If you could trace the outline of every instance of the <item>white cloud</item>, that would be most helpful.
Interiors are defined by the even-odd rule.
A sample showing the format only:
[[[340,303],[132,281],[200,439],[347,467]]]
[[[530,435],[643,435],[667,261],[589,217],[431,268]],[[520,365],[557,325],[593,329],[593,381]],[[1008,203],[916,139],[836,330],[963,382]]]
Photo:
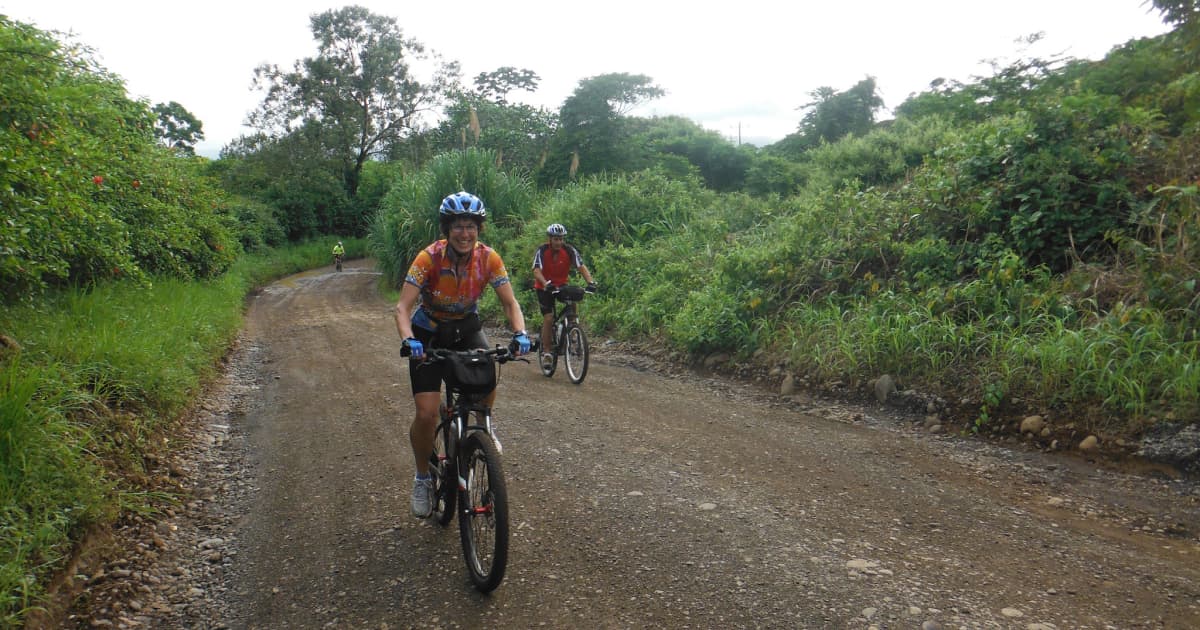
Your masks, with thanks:
[[[1017,38],[1043,31],[1046,38],[1030,52],[1043,57],[1061,52],[1077,58],[1098,58],[1129,39],[1163,33],[1167,27],[1139,0],[1011,0],[1001,3],[966,0],[844,0],[840,3],[743,0],[733,3],[612,0],[602,3],[460,1],[453,3],[403,3],[381,0],[357,0],[376,13],[396,17],[404,33],[463,66],[464,80],[505,65],[531,69],[542,77],[541,89],[535,95],[519,94],[528,103],[556,109],[583,78],[611,72],[647,74],[669,93],[638,113],[685,116],[732,138],[740,125],[743,136],[775,140],[795,129],[810,92],[824,85],[843,91],[869,75],[875,77],[887,107],[892,108],[939,76],[964,80],[988,70],[978,62],[987,58],[1012,59],[1018,52]],[[199,3],[133,1],[98,3],[58,0],[0,0],[0,12],[48,30],[74,31],[82,42],[98,50],[106,67],[125,78],[130,94],[154,102],[178,101],[202,121],[207,137],[198,150],[209,156],[246,130],[240,124],[261,98],[249,90],[254,68],[264,62],[286,66],[315,52],[308,23],[309,15],[344,5],[300,0],[284,3],[218,0]]]

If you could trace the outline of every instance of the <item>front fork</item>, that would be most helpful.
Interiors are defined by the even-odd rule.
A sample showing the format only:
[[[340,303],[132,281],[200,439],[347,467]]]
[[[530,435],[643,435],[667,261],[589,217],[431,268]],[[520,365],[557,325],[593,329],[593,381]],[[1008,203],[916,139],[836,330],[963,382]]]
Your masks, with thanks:
[[[502,454],[503,448],[501,443],[495,432],[491,414],[487,412],[484,416],[483,428],[478,430],[482,430],[490,436],[496,448],[497,454]],[[454,444],[459,444],[465,437],[462,427],[465,425],[464,418],[460,415],[456,415],[451,425],[452,430],[455,435]],[[458,462],[458,482],[459,490],[463,492],[467,491],[467,480],[465,476],[467,467],[465,462],[458,461],[457,454],[450,460]]]

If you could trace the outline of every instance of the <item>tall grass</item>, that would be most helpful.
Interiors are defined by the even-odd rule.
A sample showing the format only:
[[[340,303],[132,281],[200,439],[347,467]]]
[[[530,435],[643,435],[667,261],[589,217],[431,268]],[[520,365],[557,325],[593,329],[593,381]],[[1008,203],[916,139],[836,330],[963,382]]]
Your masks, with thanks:
[[[40,601],[49,578],[65,564],[73,546],[90,526],[107,524],[123,510],[151,511],[155,496],[144,471],[145,456],[164,449],[174,424],[210,377],[240,327],[245,295],[252,287],[284,274],[329,264],[332,242],[317,241],[240,259],[222,278],[202,283],[160,278],[151,283],[125,282],[51,294],[40,301],[6,307],[0,313],[0,333],[20,345],[20,350],[2,349],[0,356],[0,627],[17,626]],[[346,241],[349,255],[361,255],[365,248],[361,241]]]
[[[471,149],[441,155],[433,159],[425,171],[398,179],[382,200],[379,212],[373,217],[369,240],[370,251],[388,282],[395,284],[402,278],[412,260],[421,249],[440,236],[438,223],[440,203],[445,196],[464,190],[481,197],[487,209],[487,227],[480,240],[491,245],[497,239],[502,241],[521,230],[536,196],[533,184],[525,178],[507,174],[497,167],[495,153]]]
[[[1119,315],[1108,316],[1087,325],[1071,328],[1062,320],[1045,314],[1022,321],[995,315],[961,321],[937,313],[910,297],[890,296],[849,303],[831,298],[819,303],[795,305],[786,315],[779,342],[793,368],[819,379],[862,381],[883,373],[893,373],[926,390],[981,400],[988,386],[1004,392],[1006,401],[1026,400],[1047,408],[1054,407],[1098,427],[1121,418],[1133,421],[1173,409],[1177,415],[1200,407],[1200,341],[1182,342],[1169,338],[1163,321],[1122,322]]]
[[[25,612],[36,605],[42,581],[63,562],[72,547],[71,533],[111,516],[112,487],[88,452],[87,430],[69,418],[89,404],[87,395],[74,391],[59,380],[62,365],[42,368],[23,365],[17,358],[0,365],[0,560],[0,628],[17,625]]]

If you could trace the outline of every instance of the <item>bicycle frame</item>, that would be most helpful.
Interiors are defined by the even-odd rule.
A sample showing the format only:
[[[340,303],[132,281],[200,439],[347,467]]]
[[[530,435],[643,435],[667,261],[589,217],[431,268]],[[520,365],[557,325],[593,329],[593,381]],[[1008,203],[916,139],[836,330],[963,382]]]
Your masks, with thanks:
[[[578,323],[577,305],[583,300],[584,293],[579,293],[578,298],[573,299],[556,292],[555,298],[561,305],[556,310],[552,326],[553,336],[555,342],[554,355],[560,355],[563,337],[568,323]],[[579,291],[577,286],[567,285],[560,290],[569,288]]]
[[[563,303],[556,313],[553,325],[553,329],[555,334],[555,354],[559,354],[563,343],[567,324],[574,322],[578,319],[577,308],[578,301],[571,300]]]
[[[441,423],[448,423],[454,436],[454,443],[455,451],[472,431],[481,431],[491,436],[499,451],[503,450],[500,442],[493,428],[491,410],[489,406],[479,404],[479,400],[486,398],[487,394],[481,395],[476,399],[470,395],[458,393],[447,386],[444,396],[444,401],[441,411]],[[468,420],[463,420],[479,415],[483,416],[484,424],[473,424]],[[459,484],[461,490],[465,484],[460,475]],[[453,459],[457,458],[457,451],[449,456]],[[448,450],[452,445],[447,445]]]

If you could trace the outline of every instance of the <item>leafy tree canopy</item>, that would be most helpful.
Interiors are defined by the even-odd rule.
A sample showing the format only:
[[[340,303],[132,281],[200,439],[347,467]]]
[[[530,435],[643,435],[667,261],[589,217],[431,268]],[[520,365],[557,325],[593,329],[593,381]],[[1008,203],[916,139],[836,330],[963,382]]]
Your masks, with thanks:
[[[509,92],[516,90],[536,92],[541,78],[534,71],[527,69],[519,69],[509,66],[503,66],[492,72],[479,73],[474,80],[476,90],[480,97],[503,105],[507,103],[507,96]]]
[[[628,141],[630,131],[626,125],[624,115],[637,106],[665,94],[665,90],[654,84],[649,76],[624,73],[609,73],[581,80],[573,94],[565,100],[559,111],[559,129],[540,177],[542,183],[551,185],[591,173],[624,170],[632,158]]]
[[[509,171],[533,172],[539,167],[545,155],[549,141],[557,126],[557,117],[553,112],[519,103],[512,103],[507,100],[508,93],[518,90],[536,91],[540,78],[533,70],[502,67],[492,72],[479,73],[474,80],[476,90],[459,92],[445,107],[442,121],[429,135],[432,153],[471,148],[482,149],[495,154],[497,166]]]
[[[249,118],[253,127],[278,137],[303,127],[315,134],[323,147],[338,161],[347,195],[354,197],[364,163],[373,156],[381,155],[419,127],[420,114],[432,110],[459,79],[458,63],[439,63],[428,81],[419,80],[409,62],[432,57],[419,42],[404,37],[394,18],[377,15],[358,5],[312,15],[311,29],[318,46],[318,55],[298,61],[290,72],[273,65],[263,65],[255,70],[255,85],[266,91],[263,103]]]
[[[161,143],[180,152],[190,155],[194,155],[194,148],[196,143],[204,138],[201,121],[180,104],[174,101],[167,103],[160,103],[155,105],[152,110],[156,117],[155,132]]]
[[[1176,34],[1180,40],[1183,48],[1193,69],[1200,67],[1200,0],[1149,0],[1149,4],[1159,11],[1164,21],[1177,27]]]
[[[875,78],[867,77],[846,91],[838,92],[827,86],[819,88],[809,93],[815,100],[799,108],[807,111],[801,121],[797,133],[781,141],[778,148],[789,154],[795,154],[829,142],[833,142],[851,134],[860,136],[869,131],[874,123],[875,113],[885,105],[878,93]]]
[[[748,145],[737,147],[717,132],[704,128],[687,118],[672,116],[631,121],[633,126],[640,129],[635,133],[635,144],[649,148],[652,155],[681,156],[695,167],[708,188],[720,191],[740,190],[744,184],[746,173],[753,159],[755,150]]]

